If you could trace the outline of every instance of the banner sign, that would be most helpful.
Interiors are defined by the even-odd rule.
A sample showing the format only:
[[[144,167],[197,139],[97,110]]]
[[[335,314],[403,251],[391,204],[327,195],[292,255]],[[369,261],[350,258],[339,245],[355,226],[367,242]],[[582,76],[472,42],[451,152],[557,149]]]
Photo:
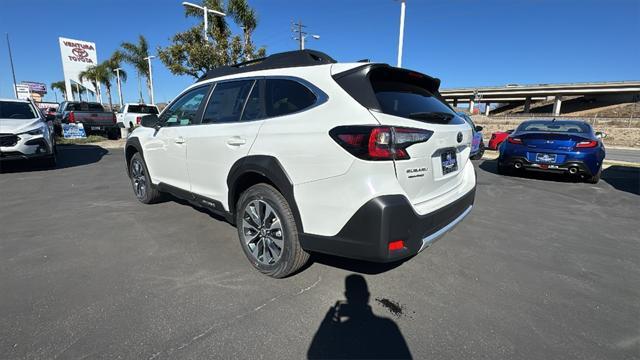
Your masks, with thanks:
[[[18,99],[26,100],[30,98],[31,95],[29,87],[27,85],[17,84],[15,87]]]
[[[97,52],[95,44],[96,43],[65,38],[60,37],[59,40],[64,76],[66,87],[66,97],[69,101],[73,100],[72,86],[72,82],[80,84],[94,93],[96,92],[93,85],[88,81],[81,82],[79,78],[79,73],[85,70],[90,66],[97,65]]]
[[[22,80],[21,85],[27,85],[32,93],[37,93],[42,95],[47,94],[47,88],[46,84],[42,83],[27,81],[23,81]]]
[[[66,124],[64,123],[62,124],[61,124],[63,132],[63,137],[67,139],[87,138],[86,137],[86,133],[84,129],[84,127],[82,123],[70,123]]]

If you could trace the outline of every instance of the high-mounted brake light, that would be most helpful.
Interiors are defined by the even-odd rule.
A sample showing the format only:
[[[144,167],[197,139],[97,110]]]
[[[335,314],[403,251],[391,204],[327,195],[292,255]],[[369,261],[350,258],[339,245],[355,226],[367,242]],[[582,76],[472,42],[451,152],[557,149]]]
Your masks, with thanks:
[[[366,160],[402,160],[410,158],[406,148],[417,143],[426,142],[434,132],[428,130],[411,128],[376,126],[342,126],[334,128],[330,132],[330,136],[340,145],[351,154],[359,158]]]
[[[589,141],[585,141],[579,142],[576,144],[576,148],[590,148],[595,147],[599,144],[597,143],[599,142],[591,140]]]
[[[73,111],[71,111],[68,116],[68,122],[71,123],[75,123],[75,116]]]
[[[509,137],[507,139],[509,143],[516,144],[523,144],[522,139],[519,138]]]

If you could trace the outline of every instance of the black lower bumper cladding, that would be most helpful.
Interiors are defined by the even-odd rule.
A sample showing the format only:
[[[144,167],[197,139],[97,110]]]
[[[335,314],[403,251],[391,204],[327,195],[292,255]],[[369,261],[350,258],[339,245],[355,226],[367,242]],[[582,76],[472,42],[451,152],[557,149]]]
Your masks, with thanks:
[[[475,197],[475,188],[454,202],[429,214],[419,215],[415,213],[412,206],[406,197],[401,195],[387,195],[374,198],[362,206],[347,223],[336,236],[323,236],[305,233],[300,236],[302,247],[306,250],[357,259],[379,262],[389,262],[399,260],[417,254],[421,248],[423,239],[439,231],[458,218],[473,205]],[[389,241],[404,240],[404,249],[389,251],[388,247]]]

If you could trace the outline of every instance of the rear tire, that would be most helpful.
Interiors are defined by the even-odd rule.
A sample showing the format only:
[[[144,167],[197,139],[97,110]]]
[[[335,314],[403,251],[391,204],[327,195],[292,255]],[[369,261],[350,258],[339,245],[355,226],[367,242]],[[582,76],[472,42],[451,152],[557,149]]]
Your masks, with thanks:
[[[107,130],[107,138],[110,140],[115,140],[119,139],[120,135],[120,131],[119,128],[113,128]]]
[[[597,173],[593,176],[588,177],[585,181],[588,183],[593,184],[597,184],[600,180],[602,169],[599,169]]]
[[[161,200],[162,194],[155,188],[151,182],[145,161],[139,153],[135,153],[131,159],[129,165],[129,175],[135,196],[141,202],[145,204],[150,204],[155,203]]]
[[[259,272],[274,278],[283,278],[299,270],[309,260],[309,254],[302,249],[296,224],[292,211],[287,201],[281,193],[272,186],[265,184],[257,184],[246,190],[237,202],[235,218],[240,244],[249,261]]]

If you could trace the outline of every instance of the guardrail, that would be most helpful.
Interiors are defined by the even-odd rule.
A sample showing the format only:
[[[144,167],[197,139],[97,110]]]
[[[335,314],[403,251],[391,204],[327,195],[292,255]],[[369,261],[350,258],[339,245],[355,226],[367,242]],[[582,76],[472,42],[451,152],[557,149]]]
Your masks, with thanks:
[[[485,121],[508,122],[519,123],[531,119],[550,119],[554,118],[558,120],[581,120],[589,123],[593,126],[602,126],[629,127],[640,127],[640,117],[635,116],[623,117],[611,117],[589,116],[555,115],[551,114],[543,114],[538,113],[534,114],[517,114],[488,116],[480,115],[473,115],[472,118],[476,121]]]

